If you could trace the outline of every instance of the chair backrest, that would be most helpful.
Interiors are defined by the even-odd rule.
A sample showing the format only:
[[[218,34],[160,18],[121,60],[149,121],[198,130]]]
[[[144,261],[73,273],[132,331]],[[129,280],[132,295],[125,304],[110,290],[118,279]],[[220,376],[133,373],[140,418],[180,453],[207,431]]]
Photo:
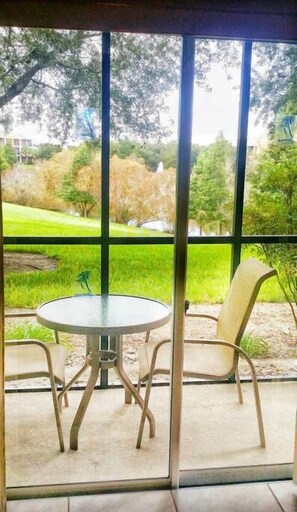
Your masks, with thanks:
[[[216,337],[230,342],[239,345],[254,305],[260,288],[263,282],[270,277],[276,275],[276,270],[268,266],[253,258],[249,258],[238,266],[231,282],[229,290],[220,311],[218,319]]]

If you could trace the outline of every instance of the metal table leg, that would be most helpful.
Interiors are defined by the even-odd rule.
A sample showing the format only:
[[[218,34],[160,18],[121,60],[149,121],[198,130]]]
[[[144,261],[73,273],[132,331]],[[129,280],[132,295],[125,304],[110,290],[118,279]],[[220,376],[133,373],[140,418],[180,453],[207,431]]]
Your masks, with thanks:
[[[111,348],[116,347],[117,356],[117,360],[115,370],[118,376],[122,383],[125,390],[125,403],[132,404],[132,394],[136,402],[142,410],[144,402],[140,394],[130,380],[128,376],[124,370],[122,363],[122,336],[118,336],[116,337],[111,337],[110,344]],[[155,420],[152,413],[148,408],[146,416],[149,422],[150,430],[150,437],[154,437],[155,433]]]
[[[85,389],[82,397],[77,411],[71,427],[70,436],[70,449],[74,450],[78,450],[78,435],[81,424],[84,417],[92,394],[98,378],[100,366],[99,355],[99,340],[98,336],[89,336],[88,343],[90,351],[89,358],[91,358],[91,371],[88,382]]]

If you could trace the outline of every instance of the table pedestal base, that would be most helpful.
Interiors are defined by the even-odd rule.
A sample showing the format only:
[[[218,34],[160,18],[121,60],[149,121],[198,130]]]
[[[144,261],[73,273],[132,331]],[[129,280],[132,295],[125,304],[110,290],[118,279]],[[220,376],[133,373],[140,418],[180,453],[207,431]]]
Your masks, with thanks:
[[[58,395],[59,405],[64,395],[85,371],[91,365],[91,372],[77,411],[71,427],[70,436],[70,449],[74,450],[78,450],[78,436],[81,424],[85,415],[88,405],[98,379],[100,369],[105,369],[114,368],[125,390],[125,403],[132,404],[132,395],[142,410],[144,402],[140,394],[134,386],[125,372],[122,365],[122,337],[110,337],[110,347],[117,350],[99,350],[99,343],[98,336],[89,335],[88,338],[88,347],[90,352],[87,357],[85,364],[69,382]],[[150,437],[154,437],[155,433],[155,422],[152,412],[148,410],[146,416],[149,422],[150,428]]]

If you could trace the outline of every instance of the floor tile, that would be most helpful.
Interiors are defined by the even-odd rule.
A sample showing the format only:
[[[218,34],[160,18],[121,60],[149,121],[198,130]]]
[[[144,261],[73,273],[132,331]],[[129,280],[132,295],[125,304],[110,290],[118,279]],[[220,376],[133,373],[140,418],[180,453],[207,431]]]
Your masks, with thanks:
[[[274,495],[278,501],[285,512],[297,512],[297,485],[295,485],[290,481],[285,481],[283,482],[277,482],[269,484],[270,487]]]
[[[234,485],[184,489],[173,491],[172,493],[178,512],[282,512],[282,510],[266,484],[256,484],[254,485]]]
[[[69,512],[99,512],[108,510],[108,512],[175,512],[175,506],[170,491],[144,491],[140,492],[136,492],[109,494],[95,495],[89,496],[71,497],[69,501]]]
[[[22,500],[15,500],[7,502],[7,512],[68,512],[68,498],[61,497],[63,498],[34,499]]]

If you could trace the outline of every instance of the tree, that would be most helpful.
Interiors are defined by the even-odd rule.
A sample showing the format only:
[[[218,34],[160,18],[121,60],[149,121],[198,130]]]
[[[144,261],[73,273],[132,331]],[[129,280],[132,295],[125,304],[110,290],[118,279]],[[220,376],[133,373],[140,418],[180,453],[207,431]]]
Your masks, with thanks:
[[[39,186],[38,186],[42,200],[42,208],[60,211],[65,211],[66,207],[65,203],[60,196],[60,194],[65,174],[70,173],[74,155],[74,149],[63,149],[62,151],[55,154],[48,160],[40,161],[41,160],[35,162],[35,167],[37,168],[39,176]]]
[[[0,172],[4,171],[8,166],[8,164],[3,146],[0,146]]]
[[[253,67],[252,86],[251,105],[256,111],[260,120],[274,125],[276,113],[291,114],[297,114],[297,48],[295,44],[273,43],[256,43],[252,46],[255,59],[255,64]]]
[[[40,181],[38,172],[33,168],[27,169],[24,165],[19,163],[11,168],[7,168],[3,174],[2,178],[3,200],[10,203],[26,206],[35,207],[42,207],[40,200],[42,196],[42,185]]]
[[[193,168],[190,186],[190,193],[189,214],[191,219],[196,220],[200,230],[200,235],[204,231],[210,229],[222,234],[224,230],[230,230],[230,205],[231,189],[230,185],[233,180],[234,152],[231,145],[223,136],[223,134],[219,134],[215,142],[207,147],[199,153],[196,163]]]
[[[77,150],[74,157],[70,171],[64,175],[62,186],[59,196],[64,201],[77,209],[80,215],[84,217],[88,217],[92,209],[98,204],[99,190],[99,181],[100,177],[99,172],[99,167],[92,153],[91,147],[86,144],[82,144]],[[97,189],[93,194],[94,184]]]
[[[22,162],[24,162],[26,164],[32,164],[34,160],[36,152],[35,148],[27,147],[26,146],[21,148],[21,153]]]
[[[44,143],[39,145],[35,152],[35,157],[36,159],[45,160],[50,160],[53,156],[55,154],[62,151],[62,147],[60,145],[56,144],[46,143]]]
[[[158,173],[149,171],[141,160],[133,158],[119,159],[115,154],[111,160],[110,201],[110,217],[112,221],[119,223],[132,225],[136,227],[140,227],[149,222],[160,220],[170,224],[172,219],[171,204],[175,199],[174,189],[175,181],[175,172],[166,171]]]
[[[40,29],[2,27],[0,33],[0,122],[6,126],[11,122],[16,106],[20,109],[20,120],[45,121],[51,134],[63,141],[67,138],[72,127],[77,109],[88,107],[100,112],[101,88],[101,33],[88,31]],[[178,85],[180,64],[181,41],[179,37],[152,35],[113,33],[111,55],[111,130],[113,135],[120,138],[136,136],[139,140],[149,136],[157,140],[162,136],[171,133],[171,125],[162,126],[160,118],[162,112],[166,111],[165,98]],[[196,82],[201,85],[205,83],[205,77],[213,61],[233,61],[239,45],[231,42],[201,40],[197,43],[196,66]]]
[[[125,138],[124,140],[117,142],[111,142],[111,155],[115,154],[120,158],[126,158],[130,156],[143,159],[144,163],[149,170],[153,172],[157,171],[159,163],[162,162],[164,169],[176,168],[177,164],[177,144],[175,141],[154,143],[146,142],[139,142]],[[191,167],[195,164],[200,149],[197,144],[192,144]]]
[[[17,163],[18,159],[16,154],[11,145],[7,144],[3,147],[4,151],[5,159],[8,165],[8,167],[13,167],[13,165]]]
[[[163,231],[169,233],[174,233],[174,228],[176,213],[176,196],[175,192],[176,188],[176,168],[168,168],[162,172],[156,173],[156,177],[158,181],[158,195],[159,203],[161,206],[161,211],[159,217],[160,222],[161,220]]]
[[[248,201],[245,208],[244,223],[245,232],[249,234],[274,235],[292,235],[297,233],[297,148],[296,144],[286,145],[279,145],[272,143],[260,154],[258,165],[251,179],[251,189]],[[290,306],[297,328],[297,312],[296,308],[297,304],[297,257],[296,244],[273,244],[261,243],[256,246],[256,251],[263,256],[270,265],[277,268],[279,283]]]

